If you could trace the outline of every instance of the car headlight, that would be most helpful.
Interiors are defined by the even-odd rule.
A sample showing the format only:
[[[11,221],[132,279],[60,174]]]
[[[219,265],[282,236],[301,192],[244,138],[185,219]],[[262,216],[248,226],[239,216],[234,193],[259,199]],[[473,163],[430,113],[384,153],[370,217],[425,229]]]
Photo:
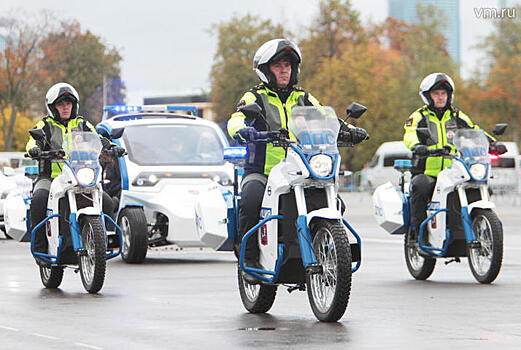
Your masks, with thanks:
[[[93,183],[95,179],[96,173],[94,169],[86,167],[82,168],[81,168],[76,171],[76,176],[78,180],[78,182],[82,185],[89,185]]]
[[[481,163],[477,163],[470,166],[469,171],[473,178],[477,180],[482,180],[486,177],[487,173],[487,166]]]
[[[156,185],[159,181],[160,179],[157,175],[153,174],[142,174],[134,181],[133,185],[140,186],[152,186]]]
[[[309,161],[310,167],[311,169],[317,176],[324,177],[328,176],[331,172],[333,166],[333,162],[332,158],[326,155],[322,154],[318,154],[311,157]]]

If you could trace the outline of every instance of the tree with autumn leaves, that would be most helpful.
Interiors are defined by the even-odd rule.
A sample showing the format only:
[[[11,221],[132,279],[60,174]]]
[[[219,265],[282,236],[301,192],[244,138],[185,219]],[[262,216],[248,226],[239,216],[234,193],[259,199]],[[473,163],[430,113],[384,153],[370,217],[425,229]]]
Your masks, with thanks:
[[[101,119],[103,103],[103,83],[108,91],[107,103],[124,103],[125,87],[121,81],[119,65],[122,59],[117,49],[104,43],[102,39],[89,31],[83,31],[77,21],[59,22],[46,12],[40,16],[22,21],[19,16],[0,18],[0,26],[3,30],[2,40],[4,44],[0,50],[0,129],[0,146],[5,150],[22,150],[27,139],[27,130],[31,128],[37,120],[45,114],[45,95],[49,87],[58,82],[64,81],[73,85],[80,92],[80,113],[95,123]]]
[[[332,106],[341,118],[345,115],[345,109],[353,100],[368,107],[368,112],[360,120],[350,122],[370,131],[371,139],[362,145],[351,150],[343,150],[343,161],[349,169],[360,169],[369,159],[381,142],[402,139],[404,121],[422,103],[417,93],[420,80],[431,72],[443,71],[454,76],[456,67],[446,50],[445,38],[440,34],[443,24],[443,15],[433,7],[418,7],[418,24],[410,25],[390,18],[381,24],[364,27],[357,11],[353,9],[349,1],[341,0],[324,0],[319,2],[318,13],[308,26],[299,31],[300,38],[288,37],[297,41],[303,53],[300,84],[323,104]],[[223,82],[237,82],[232,88],[240,93],[227,97],[226,104],[232,96],[236,102],[242,92],[247,90],[258,81],[250,69],[254,51],[263,41],[249,49],[249,57],[243,55],[243,65],[230,64],[238,68],[227,73],[220,68],[235,59],[220,54],[227,51],[227,39],[220,37],[228,33],[219,30],[219,44],[216,58],[219,64],[214,64],[212,74],[220,76]],[[236,18],[231,22],[222,22],[217,28],[226,27],[234,24],[235,37],[247,42],[248,34],[234,23],[248,23],[248,18]],[[221,120],[227,120],[235,104],[224,106],[224,100],[214,99],[218,111],[228,111],[218,115]],[[223,91],[221,86],[212,82],[212,96],[218,96]],[[265,33],[268,28],[260,26],[256,31]],[[264,41],[280,36],[274,33]],[[237,40],[229,40],[234,46]],[[246,76],[239,81],[237,76]]]

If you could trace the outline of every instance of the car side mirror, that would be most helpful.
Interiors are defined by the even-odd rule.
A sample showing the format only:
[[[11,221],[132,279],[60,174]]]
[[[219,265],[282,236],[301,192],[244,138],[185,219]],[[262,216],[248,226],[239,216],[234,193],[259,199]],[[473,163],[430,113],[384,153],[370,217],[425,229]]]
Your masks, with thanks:
[[[346,110],[347,116],[349,118],[357,119],[367,111],[367,107],[364,106],[355,102],[354,102],[350,104]]]
[[[122,127],[120,128],[115,128],[111,130],[110,137],[112,139],[117,139],[121,138],[122,135],[124,131],[124,128]]]
[[[254,118],[259,115],[262,115],[262,110],[260,106],[256,103],[254,102],[239,108],[239,111],[243,113],[246,117],[250,118]]]
[[[498,123],[500,124],[496,124],[493,130],[493,134],[496,135],[503,135],[505,131],[508,126],[508,124],[504,123]]]
[[[4,167],[2,170],[2,171],[4,175],[9,177],[10,176],[14,176],[15,174],[15,172],[13,168],[9,167]]]

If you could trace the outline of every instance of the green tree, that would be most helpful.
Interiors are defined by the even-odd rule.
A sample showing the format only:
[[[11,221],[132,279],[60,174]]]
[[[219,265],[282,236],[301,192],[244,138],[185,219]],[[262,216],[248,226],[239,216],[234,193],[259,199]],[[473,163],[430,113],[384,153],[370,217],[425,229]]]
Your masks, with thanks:
[[[48,34],[43,40],[40,46],[43,54],[41,69],[47,72],[47,79],[42,87],[42,92],[51,85],[61,81],[67,82],[74,86],[80,95],[80,112],[94,123],[100,122],[102,113],[104,81],[120,83],[114,84],[105,84],[105,88],[112,87],[109,92],[107,104],[124,101],[125,88],[120,79],[120,63],[122,58],[117,48],[110,46],[103,42],[102,38],[87,30],[83,32],[80,25],[77,21],[70,21],[60,23],[60,28]]]
[[[216,117],[216,122],[225,122],[236,109],[236,106],[241,96],[248,90],[260,81],[252,69],[253,57],[257,49],[266,41],[277,38],[287,37],[288,33],[278,24],[274,24],[269,20],[263,20],[249,14],[242,17],[235,15],[229,20],[221,22],[213,26],[213,31],[217,33],[218,44],[210,74],[211,90],[210,95],[215,107]]]

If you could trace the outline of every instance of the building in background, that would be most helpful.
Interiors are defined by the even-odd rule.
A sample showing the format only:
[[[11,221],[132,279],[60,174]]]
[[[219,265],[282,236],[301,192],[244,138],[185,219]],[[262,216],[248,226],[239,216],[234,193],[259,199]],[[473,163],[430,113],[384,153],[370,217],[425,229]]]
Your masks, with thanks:
[[[198,116],[208,120],[213,121],[214,119],[213,107],[213,103],[209,101],[208,95],[204,93],[189,93],[191,94],[177,95],[166,96],[148,97],[143,97],[143,105],[185,105],[196,106],[198,109]]]
[[[415,24],[418,20],[416,13],[417,5],[420,4],[428,6],[428,5],[432,5],[443,11],[446,17],[445,28],[441,31],[447,40],[447,50],[455,62],[459,67],[460,61],[460,29],[459,6],[459,0],[388,0],[389,10],[389,16],[398,19],[403,20],[409,24]]]

